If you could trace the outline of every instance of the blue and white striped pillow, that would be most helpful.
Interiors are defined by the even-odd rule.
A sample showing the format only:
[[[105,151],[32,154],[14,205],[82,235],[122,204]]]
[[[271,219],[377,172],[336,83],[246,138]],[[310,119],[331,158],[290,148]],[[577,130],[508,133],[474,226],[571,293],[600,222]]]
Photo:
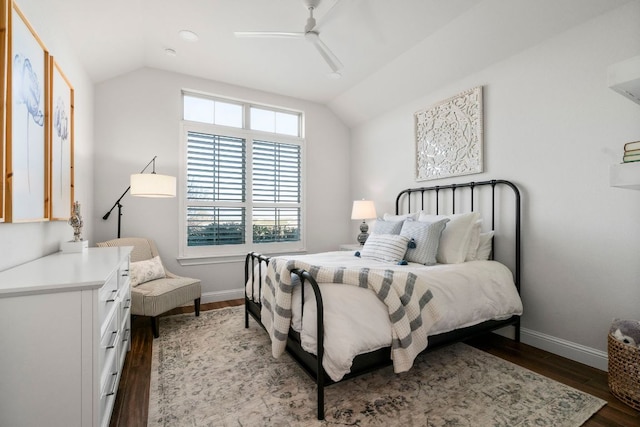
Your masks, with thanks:
[[[414,239],[416,248],[408,248],[405,257],[406,261],[414,262],[430,266],[437,263],[436,258],[440,241],[441,235],[446,226],[446,224],[450,220],[445,218],[438,221],[432,222],[405,221],[399,235],[406,236],[409,240]]]
[[[367,239],[361,252],[361,257],[375,260],[396,263],[404,258],[409,240],[409,238],[405,236],[388,234],[371,234],[368,239]]]

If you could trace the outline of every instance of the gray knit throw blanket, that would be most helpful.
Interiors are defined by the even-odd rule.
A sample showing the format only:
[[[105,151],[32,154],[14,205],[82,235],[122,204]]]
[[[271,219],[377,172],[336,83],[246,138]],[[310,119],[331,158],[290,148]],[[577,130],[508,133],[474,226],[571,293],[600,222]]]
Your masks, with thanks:
[[[392,327],[391,355],[395,373],[403,372],[410,369],[416,356],[428,346],[427,336],[432,326],[439,317],[439,312],[430,290],[421,278],[410,272],[387,270],[377,270],[366,268],[325,267],[311,265],[301,261],[273,257],[269,262],[262,299],[262,322],[271,337],[273,356],[277,358],[284,352],[292,316],[291,305],[293,288],[300,284],[299,280],[292,280],[291,270],[302,269],[308,271],[317,283],[341,283],[371,289],[387,307]]]

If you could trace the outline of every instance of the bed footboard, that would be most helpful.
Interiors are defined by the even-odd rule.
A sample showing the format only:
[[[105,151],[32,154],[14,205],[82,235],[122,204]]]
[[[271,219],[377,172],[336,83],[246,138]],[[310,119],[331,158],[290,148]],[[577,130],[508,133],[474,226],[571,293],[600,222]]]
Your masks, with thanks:
[[[298,269],[290,271],[299,277],[302,295],[301,310],[304,310],[304,296],[305,282],[309,282],[315,296],[317,315],[316,319],[317,335],[317,355],[311,354],[302,349],[299,336],[295,331],[291,330],[287,342],[287,351],[301,366],[309,376],[313,378],[317,386],[317,418],[320,420],[324,419],[324,388],[326,383],[332,383],[322,366],[322,362],[324,355],[324,313],[322,297],[318,284],[308,271]],[[262,271],[263,266],[268,265],[270,258],[255,252],[251,252],[245,258],[245,283],[247,288],[245,292],[245,328],[249,327],[249,316],[253,317],[259,325],[264,327],[261,321]],[[256,265],[258,271],[255,275]]]
[[[262,271],[263,265],[268,265],[270,258],[255,252],[249,252],[245,259],[245,316],[245,328],[249,328],[249,315],[252,315],[257,322],[262,326],[260,311],[261,311],[262,279]],[[258,266],[258,273],[257,281],[254,273],[256,262]],[[249,281],[251,281],[250,288],[248,285]],[[256,296],[256,286],[258,291]]]

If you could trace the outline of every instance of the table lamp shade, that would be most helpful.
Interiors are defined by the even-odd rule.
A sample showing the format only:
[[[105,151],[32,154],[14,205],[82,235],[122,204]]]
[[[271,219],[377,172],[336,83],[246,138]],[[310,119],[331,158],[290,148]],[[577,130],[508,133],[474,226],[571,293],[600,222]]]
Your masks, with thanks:
[[[355,220],[359,220],[372,219],[377,217],[375,207],[373,201],[367,200],[357,200],[353,202],[351,219]]]

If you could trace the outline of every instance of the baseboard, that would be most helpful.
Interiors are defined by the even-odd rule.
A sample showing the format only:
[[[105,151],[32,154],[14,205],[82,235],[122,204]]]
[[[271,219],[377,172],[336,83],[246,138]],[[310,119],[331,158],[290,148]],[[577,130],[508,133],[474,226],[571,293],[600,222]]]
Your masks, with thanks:
[[[608,369],[608,356],[606,352],[585,346],[555,337],[525,328],[521,328],[521,342],[532,346],[587,365],[605,371]]]
[[[223,301],[227,301],[237,299],[244,298],[243,289],[232,290],[211,292],[202,293],[201,299],[201,303],[206,303]]]

